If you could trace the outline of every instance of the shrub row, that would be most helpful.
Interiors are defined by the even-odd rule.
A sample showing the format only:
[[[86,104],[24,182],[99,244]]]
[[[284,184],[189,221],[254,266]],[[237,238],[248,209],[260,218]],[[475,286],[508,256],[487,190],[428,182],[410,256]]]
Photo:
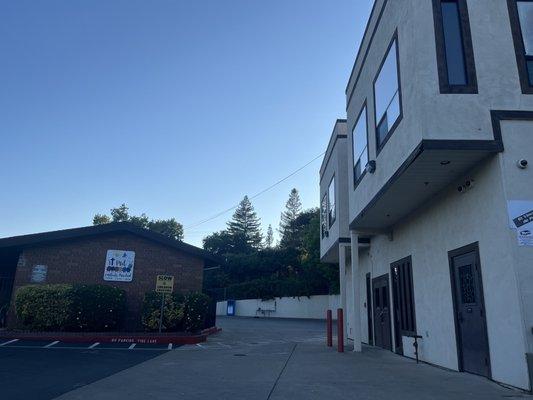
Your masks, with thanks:
[[[16,314],[23,327],[30,330],[49,331],[114,331],[121,325],[125,311],[126,299],[124,291],[114,287],[102,285],[81,285],[51,284],[49,285],[30,285],[22,287],[17,291],[15,299]]]
[[[166,331],[181,331],[196,332],[203,328],[209,309],[210,299],[207,295],[200,293],[193,293],[185,296],[175,293],[171,295],[165,295],[163,310],[162,329]],[[155,292],[150,292],[145,295],[142,316],[142,323],[146,331],[158,331],[161,312],[162,295]]]
[[[121,328],[126,309],[126,295],[124,290],[105,285],[82,285],[51,284],[47,285],[30,285],[22,287],[17,291],[15,298],[15,309],[19,321],[26,330],[42,331],[115,331]],[[168,331],[183,331],[196,332],[203,328],[209,310],[210,298],[203,293],[193,293],[185,296],[178,294],[166,295],[163,310],[163,330]],[[142,312],[142,325],[146,331],[157,331],[159,327],[159,320],[161,309],[161,294],[154,292],[150,292],[145,295]]]

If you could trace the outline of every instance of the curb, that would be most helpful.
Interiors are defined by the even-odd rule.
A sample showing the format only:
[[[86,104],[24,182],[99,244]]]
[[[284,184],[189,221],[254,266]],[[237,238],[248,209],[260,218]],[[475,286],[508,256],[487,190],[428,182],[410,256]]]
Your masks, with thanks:
[[[79,334],[62,332],[58,333],[5,332],[0,332],[0,340],[19,339],[37,341],[59,341],[65,343],[79,343],[88,342],[111,343],[162,344],[167,344],[171,343],[177,345],[196,344],[206,342],[207,336],[221,331],[221,328],[213,327],[203,330],[199,335],[182,335],[139,333],[128,334],[122,333],[83,333]]]

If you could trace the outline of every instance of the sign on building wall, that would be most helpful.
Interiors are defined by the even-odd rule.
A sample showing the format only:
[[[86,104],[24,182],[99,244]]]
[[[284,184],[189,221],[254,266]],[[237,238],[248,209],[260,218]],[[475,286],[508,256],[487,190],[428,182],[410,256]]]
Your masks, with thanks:
[[[533,246],[533,201],[515,200],[508,201],[509,224],[511,228],[516,230],[518,241],[519,246]]]
[[[42,283],[46,281],[47,273],[47,266],[45,265],[34,265],[32,269],[31,276],[31,282],[34,283]]]
[[[122,250],[108,250],[107,252],[105,265],[104,276],[104,281],[110,281],[131,282],[133,278],[135,252]]]
[[[173,292],[174,278],[174,276],[166,275],[158,275],[156,281],[156,292],[169,294]]]

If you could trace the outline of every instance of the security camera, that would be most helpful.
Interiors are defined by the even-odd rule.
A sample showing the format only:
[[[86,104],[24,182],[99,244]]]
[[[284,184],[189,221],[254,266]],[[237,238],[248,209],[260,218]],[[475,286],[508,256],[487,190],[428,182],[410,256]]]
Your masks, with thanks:
[[[528,161],[525,159],[521,159],[517,161],[517,166],[521,169],[526,169],[528,165]]]

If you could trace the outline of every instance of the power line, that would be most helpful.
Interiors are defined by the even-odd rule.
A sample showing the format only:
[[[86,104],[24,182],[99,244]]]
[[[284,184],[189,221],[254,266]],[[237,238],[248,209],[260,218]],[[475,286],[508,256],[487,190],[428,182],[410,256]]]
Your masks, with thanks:
[[[254,199],[262,195],[293,176],[304,169],[325,154],[325,152],[323,152],[302,166],[285,177],[279,180],[273,184],[250,197],[250,200]],[[237,204],[214,215],[210,217],[185,227],[184,229],[189,229],[194,228],[217,218],[227,213],[236,209],[240,205]]]

